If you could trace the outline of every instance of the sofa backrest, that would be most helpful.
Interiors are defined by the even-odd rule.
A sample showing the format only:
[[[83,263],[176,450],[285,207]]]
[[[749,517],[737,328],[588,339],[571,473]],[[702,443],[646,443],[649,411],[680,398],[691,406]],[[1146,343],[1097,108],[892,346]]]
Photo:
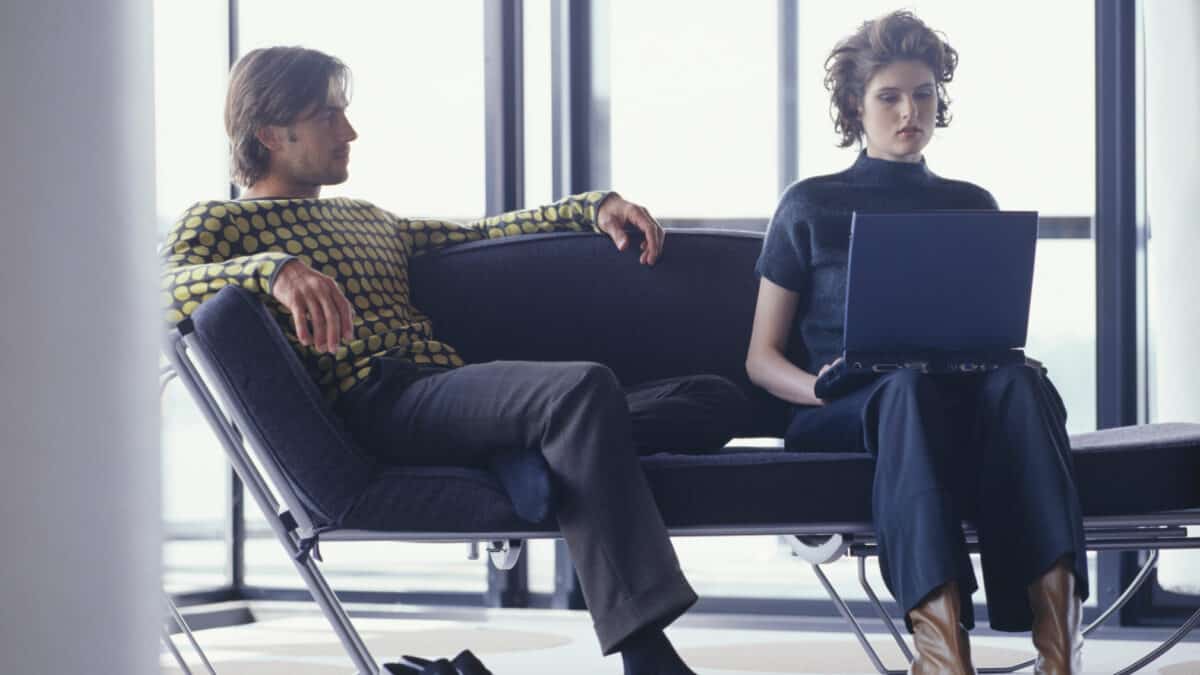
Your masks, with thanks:
[[[663,256],[653,268],[639,264],[635,242],[621,254],[607,236],[566,234],[531,235],[466,244],[412,260],[410,284],[415,306],[433,319],[435,336],[455,347],[469,363],[497,360],[584,360],[607,364],[626,385],[686,374],[718,374],[740,384],[756,401],[760,412],[757,433],[777,436],[780,410],[748,382],[744,366],[758,286],[754,265],[761,249],[762,235],[747,232],[675,230],[668,234]]]

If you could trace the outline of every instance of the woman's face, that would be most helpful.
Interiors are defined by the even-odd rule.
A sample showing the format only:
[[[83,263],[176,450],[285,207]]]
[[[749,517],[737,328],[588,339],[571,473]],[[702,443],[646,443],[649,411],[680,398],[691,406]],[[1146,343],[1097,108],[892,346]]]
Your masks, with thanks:
[[[873,158],[894,161],[917,162],[921,160],[923,150],[931,139],[934,131],[937,106],[936,84],[931,69],[921,61],[900,61],[883,66],[867,83],[863,100],[858,109],[866,140],[866,153]]]

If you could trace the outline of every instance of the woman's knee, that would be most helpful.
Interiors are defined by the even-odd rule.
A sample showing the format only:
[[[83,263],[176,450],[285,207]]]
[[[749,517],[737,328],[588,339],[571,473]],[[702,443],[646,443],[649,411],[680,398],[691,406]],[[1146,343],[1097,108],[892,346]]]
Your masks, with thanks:
[[[1042,385],[1043,375],[1040,370],[1021,364],[1014,364],[1001,367],[984,375],[984,383],[983,392],[990,398],[996,398],[1015,393],[1019,395],[1034,395]]]
[[[946,415],[946,409],[936,384],[931,376],[912,370],[905,369],[886,374],[871,397],[863,417],[866,445],[883,463],[901,462],[938,463],[946,449],[950,423]]]
[[[878,386],[881,391],[889,395],[920,400],[926,400],[935,398],[937,394],[935,385],[930,376],[915,370],[905,368],[885,374],[880,380]]]

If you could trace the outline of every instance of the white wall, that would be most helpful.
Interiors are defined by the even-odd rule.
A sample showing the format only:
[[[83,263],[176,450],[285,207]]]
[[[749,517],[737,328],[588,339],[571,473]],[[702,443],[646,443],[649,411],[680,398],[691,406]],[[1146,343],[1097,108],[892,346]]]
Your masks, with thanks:
[[[1200,2],[1193,1],[1145,2],[1147,145],[1147,202],[1151,232],[1148,263],[1150,340],[1153,353],[1151,384],[1153,421],[1200,421],[1200,284],[1196,270],[1200,256],[1200,36]],[[1160,567],[1159,579],[1165,587],[1200,594],[1200,552],[1165,552]]]
[[[0,3],[0,275],[0,673],[90,673],[144,675],[158,671],[156,641],[159,616],[159,513],[156,393],[154,379],[158,332],[155,315],[152,36],[151,3],[126,0],[95,2],[49,1]]]

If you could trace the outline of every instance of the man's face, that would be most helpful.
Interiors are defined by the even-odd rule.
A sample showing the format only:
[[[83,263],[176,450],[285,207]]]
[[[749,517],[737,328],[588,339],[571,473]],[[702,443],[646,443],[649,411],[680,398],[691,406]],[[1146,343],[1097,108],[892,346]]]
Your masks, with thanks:
[[[318,186],[340,184],[348,178],[349,144],[358,137],[345,114],[346,102],[338,96],[331,96],[322,104],[313,104],[306,108],[290,126],[274,128],[277,142],[271,152],[271,171],[290,184]]]
[[[924,148],[932,138],[935,126],[937,106],[936,87],[933,74],[928,66],[918,61],[903,61],[890,64],[880,69],[867,83],[863,101],[859,108],[869,157],[896,161],[919,161]]]

